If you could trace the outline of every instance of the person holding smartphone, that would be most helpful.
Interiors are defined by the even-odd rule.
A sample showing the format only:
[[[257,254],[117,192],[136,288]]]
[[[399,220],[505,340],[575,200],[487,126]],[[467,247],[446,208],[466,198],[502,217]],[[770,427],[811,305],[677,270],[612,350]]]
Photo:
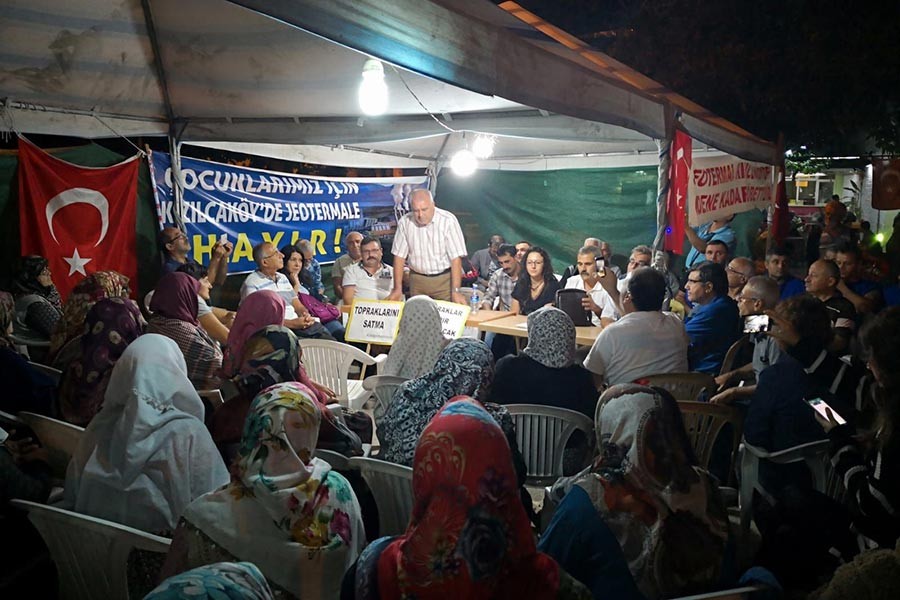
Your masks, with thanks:
[[[853,426],[848,423],[841,424],[839,416],[831,407],[825,408],[825,415],[814,413],[815,418],[825,431],[831,441],[831,462],[845,486],[854,528],[883,548],[894,548],[900,535],[900,417],[900,307],[893,307],[877,315],[861,332],[861,341],[868,358],[868,366],[876,380],[879,408],[874,430],[865,437],[866,444],[862,443]]]

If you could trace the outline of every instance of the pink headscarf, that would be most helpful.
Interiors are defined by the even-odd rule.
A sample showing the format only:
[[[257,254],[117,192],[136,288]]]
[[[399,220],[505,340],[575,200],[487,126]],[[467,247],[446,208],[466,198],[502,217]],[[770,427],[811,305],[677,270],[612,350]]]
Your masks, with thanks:
[[[226,377],[232,377],[240,370],[244,346],[247,340],[256,332],[270,325],[282,325],[285,317],[285,300],[272,290],[261,290],[246,297],[239,307],[226,342],[223,364],[223,372]]]

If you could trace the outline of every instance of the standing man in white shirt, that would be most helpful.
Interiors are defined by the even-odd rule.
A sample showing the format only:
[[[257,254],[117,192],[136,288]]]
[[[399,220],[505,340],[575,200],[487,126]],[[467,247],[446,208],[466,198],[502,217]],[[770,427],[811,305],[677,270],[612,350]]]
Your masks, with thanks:
[[[613,277],[604,273],[600,273],[597,263],[599,252],[599,247],[593,246],[584,246],[578,252],[575,266],[579,273],[572,276],[565,282],[565,289],[581,289],[589,294],[582,301],[584,308],[592,312],[592,323],[604,327],[612,323],[617,319],[618,315],[615,303],[601,283],[601,279],[605,276]]]
[[[411,211],[400,219],[392,248],[394,256],[393,270],[398,276],[394,278],[394,288],[388,300],[402,300],[402,274],[407,262],[410,269],[409,285],[411,296],[423,294],[437,300],[447,300],[463,304],[467,303],[464,296],[456,291],[462,284],[462,257],[467,255],[465,243],[458,220],[452,213],[436,207],[431,192],[424,189],[416,189],[409,196]]]
[[[354,298],[369,300],[384,300],[391,294],[394,285],[392,268],[382,262],[383,253],[380,241],[376,238],[365,237],[360,245],[361,261],[351,265],[344,271],[342,284],[343,292],[343,304],[348,305],[352,304]]]

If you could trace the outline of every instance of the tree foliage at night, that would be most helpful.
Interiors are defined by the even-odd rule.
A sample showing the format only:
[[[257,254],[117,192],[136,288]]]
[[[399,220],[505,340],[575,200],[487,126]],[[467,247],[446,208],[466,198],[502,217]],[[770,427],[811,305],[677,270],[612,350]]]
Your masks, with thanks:
[[[784,131],[788,148],[805,144],[817,155],[857,153],[879,149],[900,153],[900,1],[869,2],[777,0],[519,0],[522,5],[650,77],[765,139],[774,139]]]

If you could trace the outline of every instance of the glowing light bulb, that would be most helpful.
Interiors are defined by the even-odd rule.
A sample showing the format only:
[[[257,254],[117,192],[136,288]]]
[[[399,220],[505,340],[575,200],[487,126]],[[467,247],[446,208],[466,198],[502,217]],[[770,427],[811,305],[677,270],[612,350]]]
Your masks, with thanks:
[[[879,233],[875,235],[875,240],[879,243],[883,243],[885,237],[883,233]]]
[[[484,160],[490,157],[493,153],[494,145],[496,141],[495,137],[483,134],[479,134],[475,139],[472,147],[472,151],[476,158]]]
[[[451,159],[450,166],[452,170],[457,176],[466,177],[472,175],[476,170],[478,165],[478,161],[474,153],[467,149],[462,149],[455,153]]]
[[[358,100],[360,108],[365,115],[376,116],[383,114],[387,110],[388,98],[388,88],[384,80],[384,71],[382,63],[375,59],[368,59],[364,65],[361,82],[358,91]]]

